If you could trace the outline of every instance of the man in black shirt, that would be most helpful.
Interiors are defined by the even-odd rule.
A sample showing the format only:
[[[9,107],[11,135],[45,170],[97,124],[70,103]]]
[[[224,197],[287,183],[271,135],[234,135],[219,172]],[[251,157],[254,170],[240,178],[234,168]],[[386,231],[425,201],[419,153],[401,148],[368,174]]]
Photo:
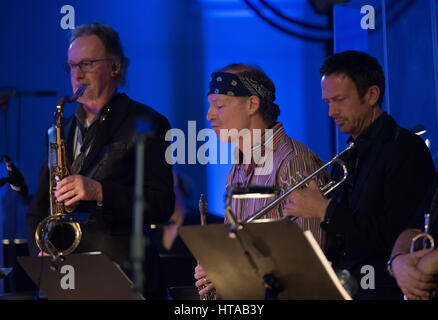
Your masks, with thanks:
[[[347,269],[359,283],[358,293],[352,298],[359,299],[402,299],[402,294],[395,282],[386,271],[386,263],[389,258],[392,246],[400,233],[421,201],[433,178],[434,166],[429,152],[422,139],[407,130],[398,126],[392,117],[381,110],[385,87],[385,78],[381,67],[376,59],[363,52],[347,51],[327,58],[321,68],[322,98],[329,104],[329,114],[343,133],[350,134],[349,142],[355,142],[355,147],[341,156],[348,168],[348,179],[341,186],[331,193],[331,199],[324,198],[314,182],[308,188],[291,193],[285,208],[286,215],[308,217],[318,217],[322,220],[322,227],[326,232],[326,244],[325,253],[335,269]],[[339,166],[333,166],[332,176],[336,181],[343,174]],[[366,276],[365,281],[360,281]]]

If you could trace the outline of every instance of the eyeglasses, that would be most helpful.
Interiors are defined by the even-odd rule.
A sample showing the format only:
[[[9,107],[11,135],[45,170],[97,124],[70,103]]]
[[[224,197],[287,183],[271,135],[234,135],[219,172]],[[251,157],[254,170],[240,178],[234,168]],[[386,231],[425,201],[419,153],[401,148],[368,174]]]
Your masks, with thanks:
[[[94,63],[97,62],[109,60],[112,60],[108,58],[102,58],[104,59],[84,60],[83,60],[76,64],[74,63],[68,63],[64,65],[65,70],[68,74],[69,73],[75,69],[77,66],[83,73],[87,73],[92,71]]]

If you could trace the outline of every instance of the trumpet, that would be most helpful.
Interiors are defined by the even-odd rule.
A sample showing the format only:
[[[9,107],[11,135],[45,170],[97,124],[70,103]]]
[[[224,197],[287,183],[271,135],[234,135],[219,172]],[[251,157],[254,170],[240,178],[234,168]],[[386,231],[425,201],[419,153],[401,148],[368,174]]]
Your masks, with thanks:
[[[424,224],[424,232],[418,234],[411,239],[410,253],[412,253],[418,250],[431,248],[434,249],[434,238],[428,233],[429,229],[430,221],[430,215],[431,214],[427,213],[424,216],[425,219]],[[408,300],[406,295],[404,295],[403,299]],[[420,244],[420,246],[417,245]]]
[[[427,213],[424,216],[425,219],[424,224],[424,231],[425,232],[418,234],[412,238],[411,243],[410,249],[410,253],[415,252],[418,247],[417,243],[421,240],[420,250],[421,249],[435,248],[434,247],[434,238],[428,233],[429,231],[430,219],[430,215],[431,214]]]
[[[351,142],[348,147],[333,157],[331,160],[308,176],[302,179],[296,183],[289,189],[283,194],[263,208],[258,211],[253,215],[244,220],[243,223],[247,223],[260,218],[265,215],[277,206],[284,200],[288,197],[289,194],[296,190],[305,186],[315,177],[329,166],[333,164],[337,164],[341,166],[343,170],[343,175],[342,179],[337,182],[333,180],[329,181],[325,186],[320,187],[322,194],[325,196],[340,185],[346,180],[348,175],[347,165],[339,158],[348,151],[354,148],[355,144]]]
[[[79,245],[82,236],[82,232],[78,222],[71,222],[74,220],[67,214],[73,212],[76,206],[65,206],[63,202],[58,202],[55,197],[56,185],[62,179],[70,175],[70,170],[69,168],[63,135],[64,125],[63,107],[65,103],[70,103],[74,102],[82,95],[87,86],[81,86],[72,97],[64,97],[60,98],[57,105],[55,114],[56,122],[48,131],[49,141],[49,152],[48,156],[49,160],[49,187],[50,209],[50,215],[40,222],[35,232],[35,240],[39,249],[56,259],[64,260],[64,256],[73,252]],[[55,240],[58,236],[62,236],[64,241]]]

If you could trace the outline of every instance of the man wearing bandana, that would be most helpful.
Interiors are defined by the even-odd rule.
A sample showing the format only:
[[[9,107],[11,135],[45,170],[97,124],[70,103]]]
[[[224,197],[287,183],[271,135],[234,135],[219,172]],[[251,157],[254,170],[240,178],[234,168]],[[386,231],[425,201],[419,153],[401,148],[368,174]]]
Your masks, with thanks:
[[[277,121],[280,111],[279,107],[275,102],[275,87],[272,81],[260,70],[251,66],[240,64],[231,64],[212,74],[209,88],[208,99],[210,106],[207,117],[221,142],[235,144],[237,148],[235,155],[239,161],[234,164],[227,178],[226,187],[238,184],[245,186],[253,185],[264,186],[272,186],[284,192],[302,177],[309,175],[322,165],[321,160],[308,147],[286,135],[282,123]],[[259,210],[266,206],[273,199],[232,199],[232,210],[238,220],[245,220]],[[207,280],[207,276],[202,267],[198,265],[195,270],[196,285],[199,289],[199,294],[203,296],[214,291],[214,286]],[[319,219],[299,219],[295,221],[304,230],[310,230],[322,247],[323,237],[319,225]],[[283,216],[283,202],[263,217],[277,219]],[[319,179],[323,182],[327,176],[323,174]],[[271,161],[270,165],[261,160]],[[229,222],[226,217],[225,222]]]

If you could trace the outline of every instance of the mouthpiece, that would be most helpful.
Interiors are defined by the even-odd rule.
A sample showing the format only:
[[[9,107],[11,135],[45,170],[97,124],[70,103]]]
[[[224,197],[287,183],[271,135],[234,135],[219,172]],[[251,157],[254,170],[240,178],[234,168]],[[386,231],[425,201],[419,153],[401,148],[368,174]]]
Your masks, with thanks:
[[[82,96],[87,86],[86,85],[82,85],[84,86],[79,87],[76,91],[73,96],[68,99],[68,102],[71,103],[75,102],[80,96]]]

